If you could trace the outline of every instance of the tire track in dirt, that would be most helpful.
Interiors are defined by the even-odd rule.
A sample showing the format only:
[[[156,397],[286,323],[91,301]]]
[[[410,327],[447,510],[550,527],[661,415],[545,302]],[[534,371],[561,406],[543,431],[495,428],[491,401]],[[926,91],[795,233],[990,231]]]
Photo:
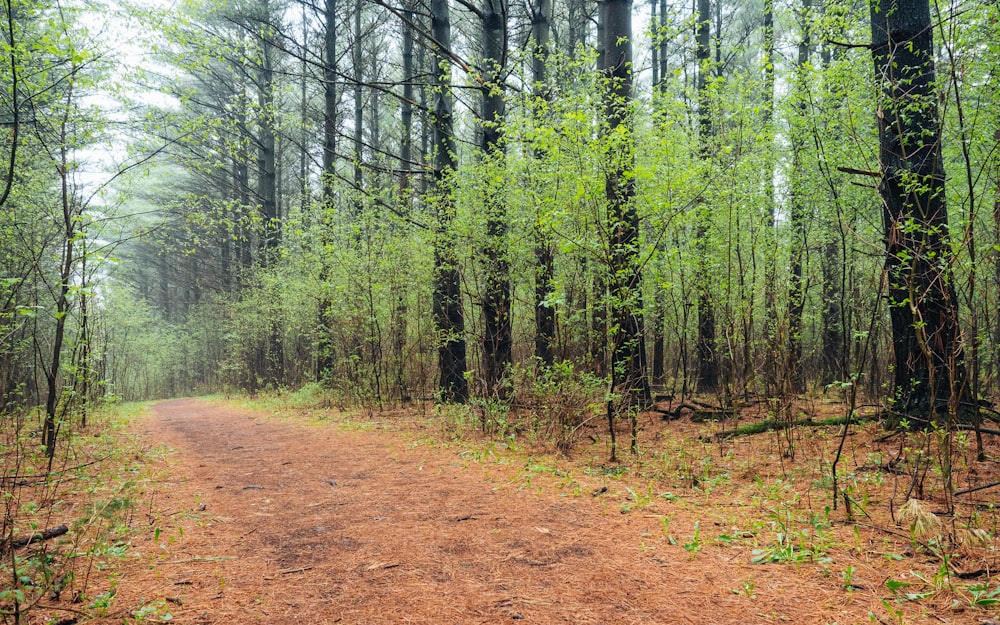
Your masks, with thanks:
[[[659,519],[619,514],[616,506],[602,507],[596,498],[535,495],[489,479],[479,464],[466,467],[452,451],[407,446],[390,433],[345,431],[331,427],[286,425],[193,399],[158,403],[147,427],[150,437],[174,448],[165,463],[152,514],[161,536],[141,536],[133,542],[136,555],[122,571],[116,605],[124,611],[162,599],[176,623],[505,623],[776,623],[796,613],[796,622],[833,622],[841,608],[834,599],[797,591],[810,585],[809,572],[773,568],[757,576],[755,600],[734,593],[750,569],[731,552],[715,550],[692,557],[679,546],[645,547],[657,538]]]

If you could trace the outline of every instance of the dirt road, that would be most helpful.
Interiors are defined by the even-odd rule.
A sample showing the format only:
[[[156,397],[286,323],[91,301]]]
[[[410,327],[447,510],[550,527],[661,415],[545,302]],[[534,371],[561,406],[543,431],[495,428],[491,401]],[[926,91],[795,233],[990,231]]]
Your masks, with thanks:
[[[402,623],[459,624],[516,622],[545,623],[814,623],[867,621],[860,609],[873,598],[847,597],[808,568],[751,566],[743,550],[707,548],[696,553],[665,541],[659,514],[621,513],[615,494],[567,493],[554,488],[517,488],[507,467],[467,461],[445,447],[409,444],[390,432],[347,430],[330,425],[294,425],[231,411],[193,399],[159,403],[146,427],[150,436],[176,450],[166,459],[149,519],[160,530],[134,540],[130,562],[122,572],[115,604],[119,612],[145,605],[170,613],[173,623]]]

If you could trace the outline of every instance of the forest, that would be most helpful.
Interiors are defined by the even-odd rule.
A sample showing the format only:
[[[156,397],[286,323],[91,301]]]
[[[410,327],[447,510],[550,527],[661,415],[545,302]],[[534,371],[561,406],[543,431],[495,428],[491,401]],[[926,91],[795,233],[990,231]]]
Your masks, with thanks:
[[[565,455],[589,436],[609,463],[638,455],[643,418],[709,420],[733,436],[800,427],[824,415],[842,449],[852,424],[874,421],[887,432],[931,432],[947,509],[954,512],[951,445],[967,436],[980,463],[996,450],[1000,361],[1000,3],[959,0],[523,0],[3,0],[0,49],[0,410],[6,480],[13,482],[23,449],[38,448],[51,461],[95,413],[130,402],[188,396],[309,396],[323,406],[375,416],[391,410],[464,410],[484,436],[502,439],[534,427]],[[2,538],[14,540],[16,514],[8,503]],[[830,408],[821,416],[803,409],[815,401]],[[833,462],[833,502],[838,501],[837,460]],[[998,477],[994,456],[984,477]]]
[[[55,443],[56,422],[97,403],[201,393],[320,387],[338,403],[379,407],[415,398],[506,403],[544,376],[606,388],[618,416],[649,403],[651,390],[683,399],[697,393],[724,409],[759,398],[789,399],[804,393],[856,394],[883,407],[887,419],[975,422],[995,394],[1000,366],[1000,202],[997,198],[996,9],[992,3],[753,3],[589,2],[387,4],[376,2],[185,2],[159,8],[127,4],[11,2],[6,3],[4,88],[3,290],[0,410],[9,414],[45,406],[47,443]]]

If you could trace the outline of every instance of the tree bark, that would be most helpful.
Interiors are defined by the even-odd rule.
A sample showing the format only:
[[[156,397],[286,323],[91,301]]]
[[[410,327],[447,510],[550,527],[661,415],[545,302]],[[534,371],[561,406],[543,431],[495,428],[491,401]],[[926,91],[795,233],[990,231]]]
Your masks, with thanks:
[[[321,228],[321,237],[326,245],[332,240],[332,221],[330,217],[334,208],[335,173],[337,134],[337,100],[336,83],[337,73],[336,60],[337,32],[336,27],[337,7],[336,0],[325,0],[324,13],[323,81],[324,106],[323,123],[323,143],[321,185],[322,191]],[[325,295],[319,303],[316,379],[321,382],[332,371],[334,364],[333,346],[330,334],[331,319],[330,314],[331,300]],[[329,271],[323,258],[320,269],[320,282],[326,282]]]
[[[535,319],[535,344],[534,355],[545,365],[551,365],[554,360],[553,348],[555,340],[555,308],[551,301],[554,273],[554,246],[544,224],[536,217],[535,230],[535,257],[536,263],[534,273],[535,297],[534,303]],[[548,60],[550,32],[551,0],[535,0],[532,9],[532,36],[534,47],[532,66],[534,93],[540,108],[542,102],[548,103],[552,97],[546,85],[546,64]],[[545,147],[540,145],[535,148],[536,160],[544,154]]]
[[[715,330],[715,312],[709,289],[710,280],[708,261],[708,238],[710,218],[707,207],[700,206],[696,227],[696,242],[698,257],[697,296],[697,321],[698,335],[696,343],[699,375],[698,389],[704,392],[712,392],[719,386],[718,367],[715,352],[716,335]],[[699,151],[702,159],[707,161],[710,156],[709,140],[713,133],[708,86],[711,52],[710,44],[711,8],[709,0],[697,0],[697,10],[695,30],[696,40]]]
[[[273,52],[273,45],[270,40],[270,33],[265,32],[260,41],[261,51],[261,59],[257,74],[258,117],[257,124],[257,199],[263,221],[263,231],[260,260],[265,266],[271,263],[270,257],[278,243],[279,233],[277,196],[276,148],[274,87]],[[263,3],[264,14],[269,20],[270,14],[270,7],[268,2]]]
[[[448,0],[430,0],[431,28],[434,41],[434,101],[432,118],[435,165],[434,172],[436,195],[434,199],[437,219],[434,246],[434,275],[433,312],[438,344],[439,388],[442,401],[463,403],[468,400],[467,364],[464,314],[458,260],[455,253],[452,226],[455,209],[451,186],[456,160],[452,113],[453,103],[450,80],[451,21]]]
[[[800,20],[802,38],[798,46],[795,86],[796,107],[799,123],[794,125],[791,133],[793,168],[792,194],[790,206],[790,224],[792,231],[788,304],[788,330],[786,362],[786,375],[789,382],[789,390],[797,394],[804,390],[804,373],[802,369],[802,321],[805,299],[805,278],[803,268],[806,246],[806,218],[804,190],[803,154],[805,150],[804,127],[808,113],[807,101],[808,79],[807,73],[811,50],[810,15],[813,0],[802,0]]]
[[[608,207],[608,227],[610,238],[608,276],[611,304],[612,383],[615,390],[624,395],[630,407],[649,403],[649,384],[647,379],[642,292],[642,277],[639,261],[639,220],[635,205],[634,158],[634,139],[632,125],[632,57],[631,0],[605,0],[605,33],[604,50],[606,86],[605,114],[608,127],[609,154],[605,188]]]
[[[880,94],[876,115],[879,133],[881,177],[878,189],[882,198],[886,251],[885,268],[887,279],[895,374],[896,414],[914,414],[941,423],[945,406],[950,417],[970,405],[958,316],[958,305],[952,278],[944,172],[934,67],[933,34],[928,0],[897,0],[891,3],[874,0],[870,3],[873,61]]]
[[[363,108],[362,87],[364,78],[363,73],[361,16],[361,0],[355,0],[352,14],[353,18],[353,34],[352,57],[354,74],[353,79],[353,102],[354,106],[353,129],[353,181],[355,194],[355,216],[360,216],[361,193],[363,181],[362,161],[363,157]]]
[[[508,221],[506,202],[503,196],[504,182],[501,177],[504,160],[504,148],[500,140],[505,112],[504,79],[503,72],[506,61],[507,27],[507,0],[483,0],[481,13],[484,41],[482,97],[483,97],[481,147],[488,174],[483,200],[486,215],[485,290],[483,299],[484,333],[483,355],[485,391],[488,397],[504,393],[502,381],[512,363],[511,291],[507,241]]]

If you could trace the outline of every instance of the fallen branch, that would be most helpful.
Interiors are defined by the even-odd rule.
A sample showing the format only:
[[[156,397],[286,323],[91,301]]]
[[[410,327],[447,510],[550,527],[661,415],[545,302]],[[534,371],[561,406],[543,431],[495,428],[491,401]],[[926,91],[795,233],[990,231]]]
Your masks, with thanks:
[[[727,418],[731,416],[733,412],[724,409],[706,405],[699,402],[682,402],[673,409],[669,410],[664,409],[654,406],[651,410],[663,415],[664,420],[675,420],[681,418],[683,410],[688,410],[692,412],[692,421],[697,422],[702,422],[712,420],[719,420]]]
[[[819,427],[839,425],[844,425],[846,417],[837,417],[817,420],[808,417],[799,420],[789,421],[778,419],[769,419],[739,427],[734,430],[722,431],[710,436],[700,438],[704,441],[724,441],[739,437],[783,430],[795,426],[802,426]],[[854,417],[849,421],[853,424],[858,424],[873,420],[873,417]]]
[[[64,524],[58,526],[46,529],[42,531],[26,537],[12,539],[10,544],[12,549],[17,549],[25,547],[34,542],[39,542],[47,540],[66,534],[68,531],[68,526]]]
[[[995,487],[1000,486],[1000,481],[996,481],[991,483],[954,492],[954,496],[959,496]]]

